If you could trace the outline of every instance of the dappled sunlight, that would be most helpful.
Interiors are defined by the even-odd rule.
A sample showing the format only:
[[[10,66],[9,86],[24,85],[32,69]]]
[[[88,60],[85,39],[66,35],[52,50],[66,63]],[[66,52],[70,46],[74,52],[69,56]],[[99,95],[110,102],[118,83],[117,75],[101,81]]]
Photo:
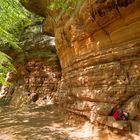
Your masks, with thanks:
[[[76,139],[80,138],[78,139],[84,139],[82,140],[86,139],[90,140],[88,139],[93,138],[93,131],[91,123],[87,122],[83,125],[84,126],[79,129],[76,130],[76,132],[74,128],[73,131],[70,132],[70,137],[73,138],[78,138]],[[72,128],[71,129],[72,131]]]
[[[11,108],[5,108],[1,114],[0,117],[0,139],[3,140],[28,140],[26,139],[35,140],[82,140],[86,140],[86,138],[88,138],[92,136],[90,124],[86,123],[83,127],[73,127],[69,125],[64,121],[65,115],[61,112],[59,112],[58,108],[57,108],[53,105],[42,106],[30,105],[29,107],[25,107],[21,109],[15,110],[17,109],[12,110]]]
[[[97,49],[99,52],[100,48],[100,42],[99,40],[96,44]]]

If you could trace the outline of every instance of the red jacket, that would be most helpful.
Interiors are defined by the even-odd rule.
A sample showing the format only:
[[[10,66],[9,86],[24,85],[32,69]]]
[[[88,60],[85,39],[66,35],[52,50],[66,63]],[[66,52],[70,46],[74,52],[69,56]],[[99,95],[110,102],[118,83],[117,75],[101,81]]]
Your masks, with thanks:
[[[120,120],[120,112],[118,111],[114,113],[113,116],[115,120]]]

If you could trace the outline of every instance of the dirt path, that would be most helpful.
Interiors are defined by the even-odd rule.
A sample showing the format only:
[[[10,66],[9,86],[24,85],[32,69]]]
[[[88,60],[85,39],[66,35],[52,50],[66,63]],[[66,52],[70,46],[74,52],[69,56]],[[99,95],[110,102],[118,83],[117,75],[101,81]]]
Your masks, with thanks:
[[[0,108],[1,113],[0,114],[0,140],[88,140],[93,139],[88,137],[89,130],[84,131],[75,127],[70,127],[64,120],[62,116],[62,113],[55,109],[54,106],[49,106],[41,107],[35,106],[33,107],[27,107],[23,109],[18,110],[6,108]]]

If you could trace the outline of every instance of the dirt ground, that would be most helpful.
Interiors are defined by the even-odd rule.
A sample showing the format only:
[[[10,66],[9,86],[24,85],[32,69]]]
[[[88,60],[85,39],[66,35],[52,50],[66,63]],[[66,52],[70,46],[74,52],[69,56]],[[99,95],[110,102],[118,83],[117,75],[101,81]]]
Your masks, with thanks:
[[[66,120],[63,113],[53,105],[43,106],[42,107],[31,105],[31,106],[18,109],[6,107],[1,107],[0,110],[0,140],[89,140],[93,139],[91,134],[90,131],[90,126],[89,128],[87,123],[81,128],[82,127],[71,126]]]

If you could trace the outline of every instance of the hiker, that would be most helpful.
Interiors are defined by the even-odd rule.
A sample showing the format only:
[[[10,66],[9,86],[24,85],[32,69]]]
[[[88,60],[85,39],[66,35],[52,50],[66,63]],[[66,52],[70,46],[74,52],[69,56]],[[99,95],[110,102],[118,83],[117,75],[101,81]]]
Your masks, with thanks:
[[[128,118],[129,114],[121,109],[117,111],[113,114],[114,119],[118,121],[119,120],[128,120]]]

